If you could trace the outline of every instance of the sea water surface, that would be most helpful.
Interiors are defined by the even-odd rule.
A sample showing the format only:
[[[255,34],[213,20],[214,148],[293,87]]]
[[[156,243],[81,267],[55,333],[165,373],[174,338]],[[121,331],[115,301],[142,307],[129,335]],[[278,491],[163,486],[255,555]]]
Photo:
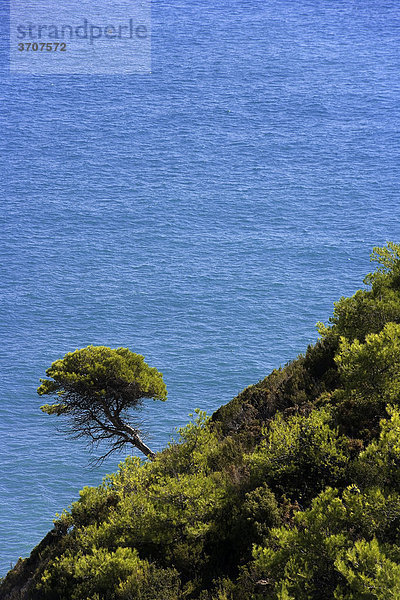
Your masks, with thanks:
[[[163,372],[170,396],[166,403],[147,402],[142,414],[148,442],[155,450],[166,446],[175,427],[185,424],[195,407],[211,412],[273,369],[292,359],[316,339],[315,321],[329,319],[335,299],[355,292],[370,269],[368,257],[373,246],[399,240],[400,111],[399,44],[400,7],[397,0],[218,0],[166,0],[153,3],[152,74],[141,76],[19,76],[3,73],[1,87],[1,218],[0,575],[33,547],[52,526],[54,515],[75,500],[82,486],[98,484],[105,473],[114,471],[123,456],[115,456],[93,471],[86,466],[90,457],[83,443],[57,434],[55,420],[40,412],[36,389],[49,364],[69,351],[91,344],[130,347]]]

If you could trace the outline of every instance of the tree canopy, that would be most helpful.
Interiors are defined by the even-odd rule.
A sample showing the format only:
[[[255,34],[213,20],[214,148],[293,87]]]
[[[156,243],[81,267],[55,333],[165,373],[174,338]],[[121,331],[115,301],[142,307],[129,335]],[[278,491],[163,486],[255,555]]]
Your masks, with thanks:
[[[149,366],[141,355],[133,353],[127,348],[112,349],[104,346],[89,346],[64,355],[62,359],[56,360],[46,372],[48,379],[41,379],[41,384],[37,391],[40,396],[46,395],[53,396],[56,401],[52,404],[45,404],[41,408],[44,413],[67,417],[71,433],[76,437],[87,437],[90,444],[108,443],[110,449],[98,459],[103,459],[111,453],[121,449],[128,444],[133,445],[147,456],[153,458],[154,454],[142,440],[140,429],[132,420],[129,409],[141,407],[144,397],[165,401],[167,397],[167,390],[161,373],[155,368]]]

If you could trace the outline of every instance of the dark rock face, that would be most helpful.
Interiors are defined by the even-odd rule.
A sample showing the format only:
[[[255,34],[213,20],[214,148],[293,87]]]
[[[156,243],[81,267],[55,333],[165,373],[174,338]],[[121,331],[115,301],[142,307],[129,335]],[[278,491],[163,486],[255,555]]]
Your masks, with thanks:
[[[52,529],[34,549],[29,557],[25,559],[19,559],[17,563],[11,571],[7,574],[0,587],[0,596],[1,600],[40,600],[34,589],[36,581],[35,574],[38,570],[42,571],[46,563],[51,552],[53,552],[56,545],[60,543],[63,533],[60,529]]]

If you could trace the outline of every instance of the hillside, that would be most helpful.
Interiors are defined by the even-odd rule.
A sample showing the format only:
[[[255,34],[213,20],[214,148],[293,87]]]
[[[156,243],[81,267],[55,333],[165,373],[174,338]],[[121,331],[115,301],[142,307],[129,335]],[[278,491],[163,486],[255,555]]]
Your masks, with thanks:
[[[316,599],[361,600],[400,598],[400,245],[389,243],[385,248],[374,248],[371,258],[377,268],[364,279],[365,287],[351,297],[338,300],[328,326],[319,324],[319,340],[293,361],[248,388],[208,418],[199,411],[192,422],[180,430],[179,438],[149,463],[130,457],[97,488],[83,488],[79,499],[55,521],[54,528],[33,551],[29,559],[21,559],[0,585],[1,600],[312,600]]]

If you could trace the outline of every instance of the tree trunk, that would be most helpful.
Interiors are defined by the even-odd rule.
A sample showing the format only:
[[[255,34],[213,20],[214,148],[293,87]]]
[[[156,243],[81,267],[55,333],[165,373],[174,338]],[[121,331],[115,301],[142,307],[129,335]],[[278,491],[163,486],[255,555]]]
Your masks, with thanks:
[[[140,438],[137,434],[133,440],[132,439],[132,444],[148,457],[150,460],[154,460],[156,455]]]
[[[154,460],[156,455],[142,440],[138,434],[137,430],[133,429],[130,425],[120,422],[123,429],[127,434],[128,432],[129,440],[131,443],[151,460]]]
[[[123,437],[138,449],[146,456],[151,460],[154,460],[156,455],[141,439],[139,435],[137,430],[122,421],[119,415],[112,415],[109,412],[109,417],[114,426],[122,432],[124,432]]]

